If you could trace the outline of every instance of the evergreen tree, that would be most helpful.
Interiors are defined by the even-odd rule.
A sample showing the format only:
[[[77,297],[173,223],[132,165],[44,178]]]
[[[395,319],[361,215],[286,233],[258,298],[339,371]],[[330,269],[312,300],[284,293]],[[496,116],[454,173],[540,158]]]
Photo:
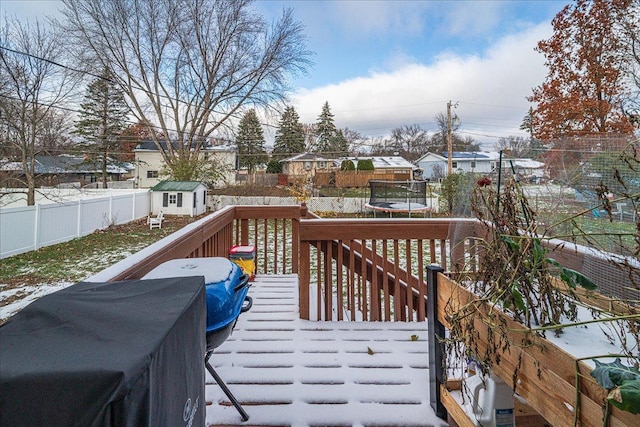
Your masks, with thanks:
[[[355,171],[356,168],[353,161],[349,159],[347,159],[342,161],[340,169],[342,171]]]
[[[293,106],[288,106],[282,115],[279,126],[276,132],[274,143],[273,155],[274,159],[282,159],[305,151],[305,133],[303,125],[299,121],[299,116]]]
[[[344,156],[348,155],[349,149],[349,144],[347,138],[345,137],[342,129],[338,129],[332,141],[332,152],[337,156]]]
[[[74,133],[83,137],[87,144],[86,153],[95,163],[100,165],[103,187],[107,187],[107,167],[110,162],[110,154],[118,150],[119,143],[118,137],[127,125],[127,116],[130,110],[125,101],[123,93],[111,78],[110,72],[104,70],[102,78],[96,79],[89,84],[84,98],[84,102],[80,104],[80,118],[75,124]]]
[[[333,118],[334,116],[331,112],[328,102],[325,102],[316,125],[316,137],[315,146],[313,151],[329,155],[334,154],[333,149],[334,142],[337,134],[337,130]]]
[[[265,147],[265,141],[262,128],[254,109],[251,109],[243,116],[239,124],[238,133],[236,137],[236,143],[238,148],[239,166],[247,168],[249,174],[253,173],[258,166],[263,165],[267,162],[267,155]]]

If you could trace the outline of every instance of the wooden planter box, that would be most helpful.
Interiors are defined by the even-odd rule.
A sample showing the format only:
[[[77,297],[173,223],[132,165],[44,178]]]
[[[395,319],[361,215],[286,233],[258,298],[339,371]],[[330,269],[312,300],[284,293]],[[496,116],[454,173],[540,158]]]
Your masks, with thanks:
[[[600,427],[604,426],[606,391],[590,375],[591,367],[547,340],[527,330],[526,326],[515,321],[503,313],[499,313],[497,321],[505,322],[507,338],[511,345],[506,351],[500,350],[500,363],[492,367],[493,371],[508,384],[513,384],[513,375],[517,370],[517,379],[516,392],[527,401],[530,406],[553,426],[587,426]],[[476,296],[442,273],[430,274],[436,277],[437,295],[435,302],[436,320],[448,329],[447,313],[453,313],[471,301],[478,300]],[[610,411],[609,426],[640,426],[640,415],[635,415],[611,406]],[[471,316],[464,321],[471,321],[480,338],[479,349],[483,352],[487,347],[488,326],[481,316]],[[461,408],[451,406],[453,401],[444,386],[440,385],[440,398],[450,414],[455,413],[460,414]],[[490,308],[488,304],[478,302],[478,308],[481,313],[487,313]],[[579,394],[575,388],[579,381]],[[578,419],[574,420],[575,412],[578,412]],[[491,313],[496,313],[495,307]]]

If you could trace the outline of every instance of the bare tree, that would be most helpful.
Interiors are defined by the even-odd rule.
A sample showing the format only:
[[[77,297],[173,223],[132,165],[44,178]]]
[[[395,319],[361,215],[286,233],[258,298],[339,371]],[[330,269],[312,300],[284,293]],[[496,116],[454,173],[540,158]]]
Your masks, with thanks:
[[[36,155],[47,146],[60,130],[60,114],[55,114],[54,106],[61,104],[70,96],[75,87],[76,79],[69,70],[54,63],[64,56],[65,51],[59,33],[37,21],[32,25],[5,17],[5,24],[0,33],[0,115],[3,131],[3,143],[11,147],[16,160],[21,164],[26,188],[28,205],[35,204],[36,173],[35,168]]]
[[[521,158],[529,156],[531,151],[531,145],[529,140],[523,137],[519,136],[509,136],[507,137],[501,137],[495,147],[496,151],[502,151],[506,152],[510,156],[516,158]]]
[[[359,132],[355,130],[346,127],[341,129],[342,133],[344,137],[347,142],[349,149],[349,153],[353,155],[354,154],[362,150],[363,146],[368,143],[368,138],[363,135]]]
[[[309,124],[303,122],[303,128],[305,136],[305,142],[306,150],[311,150],[317,146],[317,127],[315,123]]]
[[[414,160],[418,159],[428,146],[429,138],[427,130],[423,129],[417,124],[405,125],[395,128],[391,131],[391,139],[390,144],[394,152],[396,152],[408,160]]]
[[[89,52],[100,67],[109,68],[128,99],[137,120],[154,125],[152,136],[175,179],[191,179],[203,144],[218,128],[235,126],[229,121],[239,114],[241,107],[250,105],[272,109],[285,99],[288,75],[306,71],[310,63],[302,25],[293,19],[291,10],[284,10],[281,18],[270,25],[252,9],[250,0],[183,0],[63,0],[66,28],[78,47]],[[159,133],[172,140],[172,144],[161,145]]]

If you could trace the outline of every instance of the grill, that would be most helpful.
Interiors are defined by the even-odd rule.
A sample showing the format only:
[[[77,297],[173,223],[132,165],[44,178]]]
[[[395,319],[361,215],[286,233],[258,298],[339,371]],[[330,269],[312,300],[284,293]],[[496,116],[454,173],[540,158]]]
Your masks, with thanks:
[[[145,275],[142,279],[153,279],[173,277],[204,276],[206,292],[206,352],[204,362],[206,368],[238,411],[245,422],[250,418],[227,386],[209,362],[214,350],[226,341],[231,334],[240,314],[249,310],[252,305],[252,298],[247,295],[250,286],[249,277],[234,263],[225,258],[217,257],[201,258],[174,259],[160,265]]]
[[[81,282],[45,296],[33,302],[0,327],[0,426],[110,426],[172,426],[205,425],[205,367],[202,363],[202,355],[208,351],[202,329],[206,326],[204,279],[196,276],[147,280],[130,280],[114,282]]]

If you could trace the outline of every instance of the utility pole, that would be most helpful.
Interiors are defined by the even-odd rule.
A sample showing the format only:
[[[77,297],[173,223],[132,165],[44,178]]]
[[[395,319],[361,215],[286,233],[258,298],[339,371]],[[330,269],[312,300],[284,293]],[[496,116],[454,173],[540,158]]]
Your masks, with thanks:
[[[447,143],[448,159],[447,176],[452,175],[452,156],[453,152],[452,147],[452,128],[451,105],[451,100],[447,104]]]

